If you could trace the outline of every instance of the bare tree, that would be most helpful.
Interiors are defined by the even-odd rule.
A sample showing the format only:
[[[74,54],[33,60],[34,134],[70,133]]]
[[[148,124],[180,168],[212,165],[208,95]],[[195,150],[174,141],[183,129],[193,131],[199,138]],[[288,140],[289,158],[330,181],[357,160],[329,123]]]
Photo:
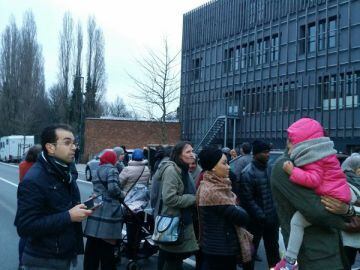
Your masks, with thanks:
[[[37,41],[37,30],[35,20],[31,11],[27,11],[24,15],[22,28],[18,30],[13,19],[10,21],[10,26],[6,28],[2,36],[1,57],[1,96],[1,121],[3,125],[2,130],[3,134],[33,134],[38,132],[39,123],[45,122],[47,113],[45,112],[47,105],[40,106],[39,101],[46,102],[43,58],[41,48]]]
[[[122,98],[118,97],[117,96],[116,100],[110,103],[104,103],[104,110],[102,114],[103,116],[120,117],[129,118],[133,118],[132,114],[127,108]]]
[[[165,38],[163,42],[163,51],[158,53],[154,52],[153,50],[149,50],[147,56],[140,60],[136,60],[143,75],[143,79],[133,75],[129,75],[135,84],[138,91],[138,94],[133,95],[133,97],[142,101],[144,105],[142,106],[151,118],[155,118],[162,123],[161,136],[163,143],[167,143],[167,132],[165,123],[167,116],[173,113],[170,108],[179,98],[179,91],[180,87],[179,76],[179,72],[177,66],[177,61],[179,53],[172,55],[170,54],[167,39]],[[160,111],[160,115],[158,117],[156,111]]]
[[[99,116],[101,112],[101,103],[105,90],[106,77],[105,66],[104,54],[105,44],[104,37],[101,29],[97,28],[95,18],[91,16],[88,21],[88,26],[87,31],[88,35],[87,70],[86,89],[85,98],[85,116]]]

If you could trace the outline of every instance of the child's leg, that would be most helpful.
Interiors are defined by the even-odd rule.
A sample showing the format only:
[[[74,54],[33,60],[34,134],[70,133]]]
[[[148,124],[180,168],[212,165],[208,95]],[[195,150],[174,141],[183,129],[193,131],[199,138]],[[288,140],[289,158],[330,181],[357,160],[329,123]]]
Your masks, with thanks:
[[[288,243],[286,254],[285,253],[286,258],[293,259],[296,261],[303,240],[304,230],[307,226],[311,225],[298,210],[293,216],[291,220],[291,230]]]

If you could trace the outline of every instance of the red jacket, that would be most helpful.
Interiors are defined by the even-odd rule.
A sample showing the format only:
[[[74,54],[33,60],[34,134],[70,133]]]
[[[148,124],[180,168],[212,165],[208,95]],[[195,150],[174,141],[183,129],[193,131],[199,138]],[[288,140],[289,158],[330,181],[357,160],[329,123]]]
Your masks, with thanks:
[[[22,182],[23,179],[28,170],[31,168],[34,163],[35,162],[31,162],[23,161],[19,164],[19,182]]]
[[[346,177],[341,169],[340,164],[335,154],[332,154],[312,163],[299,167],[295,167],[291,173],[290,180],[295,183],[308,188],[314,189],[318,195],[327,195],[335,198],[347,203],[351,201],[351,194],[349,186],[347,183]],[[292,144],[295,145],[304,141],[324,137],[324,130],[320,123],[313,119],[309,118],[302,118],[291,125],[287,130],[289,139]]]

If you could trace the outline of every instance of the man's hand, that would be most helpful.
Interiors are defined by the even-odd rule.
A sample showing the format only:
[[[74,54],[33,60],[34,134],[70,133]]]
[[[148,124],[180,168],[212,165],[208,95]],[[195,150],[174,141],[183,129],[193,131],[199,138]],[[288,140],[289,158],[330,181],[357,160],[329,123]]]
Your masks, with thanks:
[[[321,198],[321,202],[323,203],[326,209],[327,210],[335,214],[343,215],[347,214],[347,213],[349,209],[349,205],[337,199],[333,198],[329,196],[322,196]]]
[[[350,223],[346,223],[345,231],[351,233],[359,233],[360,231],[360,217],[352,217]]]
[[[294,167],[293,163],[291,161],[287,161],[285,162],[284,162],[283,166],[283,170],[289,175],[291,175],[292,171],[293,171]]]
[[[79,204],[73,207],[73,208],[69,210],[69,212],[71,219],[72,222],[79,222],[83,221],[86,217],[92,214],[94,212],[91,210],[87,210],[85,205],[83,204]]]

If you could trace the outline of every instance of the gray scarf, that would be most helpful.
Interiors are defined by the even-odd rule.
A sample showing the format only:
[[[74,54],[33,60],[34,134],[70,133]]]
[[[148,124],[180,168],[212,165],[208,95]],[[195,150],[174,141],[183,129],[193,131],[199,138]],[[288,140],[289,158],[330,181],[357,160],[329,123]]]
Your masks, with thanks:
[[[317,161],[326,157],[338,153],[334,148],[334,143],[327,137],[319,137],[321,138],[312,139],[304,141],[295,145],[290,156],[291,160],[294,161],[295,166],[300,167],[313,162]]]

